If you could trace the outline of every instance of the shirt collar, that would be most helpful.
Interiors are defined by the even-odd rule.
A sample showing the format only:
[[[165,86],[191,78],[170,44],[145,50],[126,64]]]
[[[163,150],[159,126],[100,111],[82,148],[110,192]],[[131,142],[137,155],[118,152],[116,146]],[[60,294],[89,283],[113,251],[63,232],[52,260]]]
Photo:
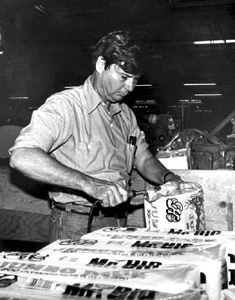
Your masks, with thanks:
[[[85,96],[87,100],[88,113],[90,114],[91,113],[100,105],[102,105],[102,100],[98,94],[93,87],[91,83],[91,76],[89,76],[85,82],[83,88]],[[121,107],[120,103],[115,103],[110,105],[110,110],[111,116],[117,114],[122,111],[122,107]]]

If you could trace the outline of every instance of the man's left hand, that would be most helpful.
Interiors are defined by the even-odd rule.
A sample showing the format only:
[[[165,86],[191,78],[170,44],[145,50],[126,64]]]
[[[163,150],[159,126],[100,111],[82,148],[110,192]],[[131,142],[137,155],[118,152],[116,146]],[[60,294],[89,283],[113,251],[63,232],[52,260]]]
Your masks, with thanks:
[[[186,182],[180,179],[181,180],[177,179],[179,180],[175,180],[169,181],[166,183],[157,188],[154,189],[154,192],[148,193],[149,194],[148,201],[151,202],[152,202],[161,198],[162,197],[166,196],[177,195],[189,192],[192,192],[196,190],[202,190],[202,189],[201,185],[195,182]]]

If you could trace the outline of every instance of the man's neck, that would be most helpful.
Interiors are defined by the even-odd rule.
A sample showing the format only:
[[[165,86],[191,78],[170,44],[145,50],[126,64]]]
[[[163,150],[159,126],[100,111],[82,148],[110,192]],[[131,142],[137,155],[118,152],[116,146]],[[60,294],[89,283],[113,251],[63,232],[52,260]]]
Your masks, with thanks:
[[[91,79],[91,83],[94,89],[101,99],[102,104],[106,106],[109,111],[110,111],[110,107],[111,103],[105,99],[104,98],[99,91],[98,86],[98,80],[96,74],[96,73],[95,71],[92,75],[90,81]]]

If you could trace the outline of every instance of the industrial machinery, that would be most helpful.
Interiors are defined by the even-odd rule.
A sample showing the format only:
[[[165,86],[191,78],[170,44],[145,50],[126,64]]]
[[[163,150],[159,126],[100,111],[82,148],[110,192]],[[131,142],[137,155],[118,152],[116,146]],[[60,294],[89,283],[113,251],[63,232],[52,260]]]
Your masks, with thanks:
[[[183,149],[187,149],[186,153],[191,157],[188,158],[189,164],[188,163],[189,169],[215,170],[220,169],[235,169],[235,110],[230,114],[211,132],[203,131],[196,129],[187,129],[176,134],[172,141],[167,144],[161,151],[173,151]],[[228,135],[226,142],[222,141],[216,136],[224,126],[225,126],[230,122],[232,122],[232,134]]]

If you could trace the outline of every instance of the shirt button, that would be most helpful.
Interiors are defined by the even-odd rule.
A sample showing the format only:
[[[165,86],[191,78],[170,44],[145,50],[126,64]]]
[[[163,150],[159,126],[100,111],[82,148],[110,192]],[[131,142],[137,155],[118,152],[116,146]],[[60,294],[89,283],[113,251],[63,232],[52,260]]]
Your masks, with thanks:
[[[110,126],[113,127],[113,124],[111,122]]]

